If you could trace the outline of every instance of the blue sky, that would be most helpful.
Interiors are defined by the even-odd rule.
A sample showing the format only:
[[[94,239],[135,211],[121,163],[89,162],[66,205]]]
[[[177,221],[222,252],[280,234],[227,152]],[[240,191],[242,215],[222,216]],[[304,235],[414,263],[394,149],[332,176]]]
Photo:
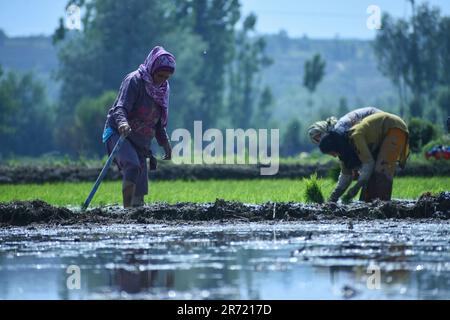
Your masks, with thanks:
[[[403,0],[293,0],[241,0],[244,13],[255,12],[258,17],[258,31],[262,33],[274,33],[281,29],[286,30],[290,36],[298,37],[305,34],[312,38],[329,38],[338,35],[342,38],[351,38],[370,39],[375,36],[375,30],[369,30],[365,24],[370,15],[366,13],[368,6],[372,5],[376,5],[380,8],[381,12],[387,12],[396,17],[407,18],[411,15],[411,6],[409,1]],[[426,1],[420,0],[416,0],[416,4],[426,2],[439,7],[444,15],[450,15],[450,0],[432,0]]]
[[[262,33],[276,33],[283,28],[290,36],[299,37],[305,34],[312,38],[331,38],[337,35],[343,38],[371,39],[376,31],[367,29],[366,22],[369,16],[366,12],[367,7],[372,4],[379,6],[382,12],[386,11],[397,17],[408,17],[411,13],[410,3],[405,0],[312,0],[240,0],[244,15],[253,12],[258,16],[257,32]],[[0,27],[10,36],[18,36],[43,34],[47,35],[51,34],[57,25],[59,17],[64,16],[64,10],[67,0],[0,0]],[[428,2],[439,7],[445,15],[450,15],[450,0],[429,0]],[[425,1],[416,0],[417,4]]]

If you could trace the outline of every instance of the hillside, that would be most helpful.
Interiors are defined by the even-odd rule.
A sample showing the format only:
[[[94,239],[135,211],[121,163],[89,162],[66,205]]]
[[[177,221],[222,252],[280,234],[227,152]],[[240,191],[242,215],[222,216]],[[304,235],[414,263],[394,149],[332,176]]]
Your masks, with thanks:
[[[51,98],[57,98],[58,86],[52,74],[57,68],[58,63],[56,49],[54,48],[50,37],[42,36],[8,38],[0,29],[0,63],[5,71],[12,70],[22,72],[33,71],[33,73],[47,85],[48,91]]]
[[[274,61],[273,65],[263,72],[261,81],[271,87],[276,100],[274,117],[280,120],[290,118],[294,115],[306,120],[312,116],[316,118],[336,114],[340,97],[346,97],[349,108],[354,108],[369,104],[379,106],[387,110],[395,111],[397,99],[395,88],[391,84],[389,80],[378,71],[376,61],[369,41],[340,39],[318,40],[305,38],[295,39],[289,38],[282,33],[267,36],[267,51]],[[326,62],[326,69],[324,79],[319,85],[316,92],[311,97],[314,101],[312,108],[308,107],[307,100],[310,96],[303,86],[303,67],[306,60],[311,58],[315,53],[319,53]]]

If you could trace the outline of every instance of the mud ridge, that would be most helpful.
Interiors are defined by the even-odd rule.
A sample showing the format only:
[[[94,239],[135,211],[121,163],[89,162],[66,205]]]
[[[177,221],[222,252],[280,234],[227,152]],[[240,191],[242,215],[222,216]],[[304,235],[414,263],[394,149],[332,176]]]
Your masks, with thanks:
[[[416,201],[404,201],[396,200],[387,202],[377,201],[368,204],[357,202],[347,205],[330,203],[319,205],[296,203],[267,203],[259,205],[253,205],[217,199],[214,203],[199,204],[189,203],[180,203],[171,205],[162,203],[149,204],[141,208],[127,209],[111,206],[91,209],[86,211],[74,210],[52,206],[40,200],[5,203],[0,203],[0,226],[23,226],[33,224],[46,224],[65,225],[90,223],[107,224],[131,224],[135,223],[144,224],[167,222],[180,223],[189,223],[214,221],[215,222],[245,222],[274,220],[279,221],[303,220],[307,221],[316,220],[347,219],[421,219],[425,218],[438,219],[450,219],[450,192],[443,192],[437,195],[424,194]]]

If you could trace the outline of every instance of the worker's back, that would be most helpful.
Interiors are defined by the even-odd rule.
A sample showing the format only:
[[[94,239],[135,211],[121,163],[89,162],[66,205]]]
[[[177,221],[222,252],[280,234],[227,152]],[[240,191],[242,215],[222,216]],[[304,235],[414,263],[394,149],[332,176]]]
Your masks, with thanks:
[[[397,128],[409,134],[408,128],[405,122],[399,117],[393,114],[388,113],[384,112],[379,112],[365,118],[359,123],[353,126],[350,130],[350,136],[351,138],[357,135],[362,135],[365,139],[368,144],[379,145],[381,144],[388,131],[393,128]]]
[[[364,119],[359,123],[355,125],[351,128],[349,137],[353,142],[360,153],[359,155],[362,160],[371,158],[371,154],[373,154],[379,149],[390,129],[399,129],[404,132],[409,136],[408,128],[405,122],[399,117],[393,114],[384,112],[380,112],[369,116]],[[409,153],[409,143],[407,142],[404,149],[401,153],[400,161],[403,166]],[[365,143],[370,150],[363,152],[364,148],[360,146]]]

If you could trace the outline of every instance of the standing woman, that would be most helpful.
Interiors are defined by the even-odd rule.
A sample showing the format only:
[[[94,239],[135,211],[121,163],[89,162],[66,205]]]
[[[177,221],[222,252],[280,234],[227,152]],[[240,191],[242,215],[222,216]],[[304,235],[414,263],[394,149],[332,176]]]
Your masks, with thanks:
[[[138,70],[132,72],[125,77],[122,83],[117,97],[113,105],[109,110],[103,134],[103,140],[110,155],[121,134],[127,136],[117,154],[115,160],[123,177],[122,191],[124,208],[144,206],[144,196],[148,194],[148,175],[146,158],[150,158],[150,168],[154,169],[156,164],[150,148],[152,139],[156,137],[158,143],[165,151],[164,160],[170,160],[172,151],[166,129],[168,119],[169,97],[170,90],[168,79],[175,71],[176,64],[174,56],[158,45],[149,54],[144,63],[139,66]]]

